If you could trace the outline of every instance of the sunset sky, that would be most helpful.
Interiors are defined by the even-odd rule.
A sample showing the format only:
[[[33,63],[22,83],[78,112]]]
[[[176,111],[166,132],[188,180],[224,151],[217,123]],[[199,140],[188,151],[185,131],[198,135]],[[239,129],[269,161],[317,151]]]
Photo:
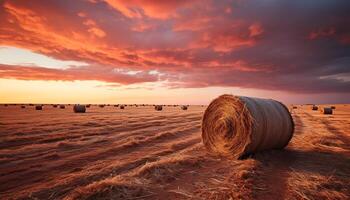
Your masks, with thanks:
[[[315,1],[295,0],[291,1],[271,0],[166,0],[33,0],[0,0],[0,103],[128,103],[207,104],[214,98],[224,93],[275,99],[288,103],[350,103],[350,0],[319,0]]]

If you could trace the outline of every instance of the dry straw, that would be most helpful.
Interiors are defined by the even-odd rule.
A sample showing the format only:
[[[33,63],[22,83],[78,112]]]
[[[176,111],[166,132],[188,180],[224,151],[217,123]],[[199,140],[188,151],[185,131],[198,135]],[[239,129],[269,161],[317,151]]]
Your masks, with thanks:
[[[327,114],[332,115],[333,113],[333,109],[330,107],[325,107],[320,111],[324,114]]]
[[[85,113],[86,112],[86,108],[85,105],[81,105],[77,104],[75,106],[74,104],[73,111],[76,113]]]
[[[229,95],[222,95],[212,101],[205,111],[202,121],[202,136],[203,142],[206,147],[211,153],[220,155],[229,156],[235,158],[241,158],[250,154],[269,149],[282,149],[288,144],[293,135],[294,129],[294,125],[293,120],[287,108],[281,103],[275,100],[244,97]]]
[[[155,105],[155,107],[154,107],[156,111],[161,111],[163,109],[162,106],[163,105]]]

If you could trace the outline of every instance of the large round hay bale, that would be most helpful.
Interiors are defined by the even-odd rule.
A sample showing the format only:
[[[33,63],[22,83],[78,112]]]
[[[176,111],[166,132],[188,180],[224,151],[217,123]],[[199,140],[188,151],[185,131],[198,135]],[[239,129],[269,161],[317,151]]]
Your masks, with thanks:
[[[240,158],[263,150],[274,149],[282,149],[288,144],[293,135],[294,129],[294,125],[293,120],[287,108],[281,103],[275,100],[235,96],[231,95],[222,95],[212,101],[205,111],[202,121],[202,136],[203,142],[210,153],[228,156],[235,158]]]
[[[161,111],[163,106],[161,105],[155,105],[155,107],[154,107],[156,111]]]
[[[120,105],[119,107],[120,109],[124,109],[126,107],[124,105]]]
[[[325,107],[320,111],[324,114],[327,114],[332,115],[333,113],[333,109],[330,107]]]
[[[36,105],[35,108],[37,110],[42,110],[43,108],[43,106],[41,105]]]
[[[314,105],[312,106],[312,110],[316,111],[317,109],[318,111],[318,106]]]
[[[86,108],[85,105],[81,105],[77,104],[75,106],[74,104],[73,111],[76,113],[85,113],[86,112]]]
[[[182,110],[187,110],[188,108],[189,107],[184,105],[182,106],[181,107]]]
[[[65,105],[60,105],[59,108],[61,109],[65,109]]]

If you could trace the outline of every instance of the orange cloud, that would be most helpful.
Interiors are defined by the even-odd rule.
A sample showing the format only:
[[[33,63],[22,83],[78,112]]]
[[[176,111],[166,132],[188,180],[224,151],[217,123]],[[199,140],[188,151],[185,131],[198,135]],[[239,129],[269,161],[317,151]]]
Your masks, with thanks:
[[[190,5],[195,1],[179,0],[170,0],[166,1],[160,0],[105,0],[106,3],[120,12],[127,17],[132,18],[142,18],[143,15],[154,18],[163,19],[167,19],[167,18],[176,16],[176,10]]]
[[[308,34],[310,35],[307,37],[311,40],[320,39],[318,38],[324,37],[328,37],[334,35],[336,32],[335,28],[331,27],[330,28],[326,28],[315,30]]]
[[[60,60],[79,61],[88,64],[85,68],[63,70],[50,70],[31,67],[15,66],[1,66],[1,77],[35,80],[99,80],[107,82],[128,84],[134,82],[155,81],[164,81],[173,87],[197,87],[220,86],[254,87],[274,89],[282,88],[297,91],[315,90],[320,91],[345,91],[349,83],[325,80],[318,77],[332,77],[349,72],[347,54],[350,41],[346,18],[348,14],[336,3],[331,3],[327,13],[318,12],[324,5],[316,4],[307,12],[298,12],[304,6],[298,1],[290,2],[287,7],[284,2],[277,5],[267,1],[252,0],[253,2],[230,0],[217,1],[209,0],[198,1],[124,0],[100,0],[78,1],[73,4],[57,1],[47,3],[37,0],[28,1],[4,0],[0,4],[0,46],[11,46],[25,49]],[[281,12],[293,13],[281,22],[278,18]],[[157,71],[159,76],[153,76],[149,71]],[[305,44],[305,36],[312,41]],[[297,76],[300,83],[293,85]]]
[[[64,69],[66,70],[44,68],[40,67],[20,66],[6,65],[0,64],[0,78],[12,79],[27,80],[59,80],[63,81],[86,80],[93,80],[107,82],[125,84],[129,84],[149,82],[154,82],[158,80],[158,75],[140,71],[141,72],[127,73],[129,71],[110,69],[106,69],[102,67],[97,68],[85,67]]]
[[[228,52],[244,47],[251,47],[255,45],[258,40],[259,36],[263,35],[263,29],[261,25],[257,23],[254,23],[250,25],[244,22],[233,22],[232,26],[227,26],[219,27],[222,29],[209,29],[202,33],[201,34],[200,39],[191,44],[193,48],[201,48],[208,47],[212,49],[217,52]]]

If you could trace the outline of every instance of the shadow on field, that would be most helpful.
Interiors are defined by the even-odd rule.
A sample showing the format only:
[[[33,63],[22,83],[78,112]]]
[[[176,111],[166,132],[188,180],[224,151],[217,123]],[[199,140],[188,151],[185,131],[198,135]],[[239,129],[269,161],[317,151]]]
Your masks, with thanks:
[[[275,150],[263,152],[253,155],[253,158],[259,161],[259,164],[256,171],[258,176],[255,176],[253,191],[253,196],[259,199],[283,199],[288,198],[287,193],[290,194],[296,191],[290,191],[290,188],[294,186],[287,180],[292,179],[302,185],[309,185],[314,183],[308,183],[310,177],[314,178],[315,184],[319,184],[312,192],[310,189],[305,188],[306,195],[302,193],[297,194],[298,198],[316,197],[317,199],[318,192],[326,190],[337,191],[348,191],[344,193],[350,193],[350,188],[347,183],[350,179],[350,157],[344,153],[339,153],[331,151],[327,149],[318,148],[313,150],[309,150],[310,148],[297,149],[296,147],[290,146],[283,150]],[[293,116],[297,126],[296,129],[296,134],[309,134],[302,132],[303,123],[298,116]],[[338,135],[341,140],[343,135],[328,123],[326,128],[334,134]],[[350,145],[347,140],[342,140],[345,144],[344,146]],[[319,183],[317,180],[322,180],[326,179],[326,182]],[[332,140],[328,142],[332,145]],[[305,145],[310,144],[306,142]]]

